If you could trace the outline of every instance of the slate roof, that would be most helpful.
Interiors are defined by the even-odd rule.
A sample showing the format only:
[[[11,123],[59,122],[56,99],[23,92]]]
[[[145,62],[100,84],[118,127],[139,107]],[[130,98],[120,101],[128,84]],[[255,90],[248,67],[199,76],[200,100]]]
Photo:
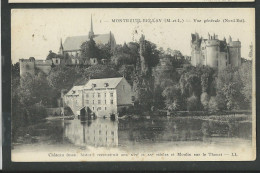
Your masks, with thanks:
[[[78,93],[79,90],[83,90],[84,85],[83,87],[83,85],[78,85],[80,86],[73,86],[71,89],[66,95],[76,95],[74,96],[79,95],[79,91]]]
[[[68,37],[66,38],[64,43],[63,45],[64,51],[71,51],[80,50],[80,48],[82,44],[83,43],[89,40],[89,39],[88,35],[83,35],[85,36],[76,36]],[[102,34],[96,35],[94,36],[94,40],[96,43],[97,44],[106,44],[110,42],[110,34],[109,33],[107,34]],[[113,36],[113,34],[111,34],[112,38]]]
[[[119,77],[117,78],[111,78],[95,79],[91,79],[85,84],[84,89],[92,89],[92,84],[95,84],[96,85],[95,88],[96,89],[112,88],[116,88],[117,86],[123,78],[124,77]],[[107,85],[109,86],[105,86],[105,83],[109,84]]]

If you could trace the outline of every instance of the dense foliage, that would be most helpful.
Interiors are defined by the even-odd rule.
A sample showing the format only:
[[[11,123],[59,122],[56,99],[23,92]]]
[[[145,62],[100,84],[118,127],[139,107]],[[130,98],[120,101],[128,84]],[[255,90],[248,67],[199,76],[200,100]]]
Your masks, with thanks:
[[[68,90],[74,85],[83,85],[91,78],[107,78],[124,76],[133,87],[135,98],[134,109],[143,112],[153,110],[156,108],[171,111],[211,111],[249,109],[251,108],[252,92],[252,65],[251,61],[243,61],[241,66],[238,68],[229,67],[221,71],[206,66],[196,67],[189,65],[188,60],[184,58],[180,51],[168,49],[166,51],[157,48],[155,44],[145,40],[144,49],[140,57],[140,44],[132,42],[118,46],[112,52],[109,44],[97,46],[94,40],[90,39],[91,40],[82,44],[82,58],[88,59],[94,57],[100,59],[106,59],[108,63],[102,64],[99,60],[99,64],[91,66],[78,65],[76,66],[65,64],[71,60],[68,54],[63,55],[62,65],[56,66],[52,66],[51,72],[47,75],[38,71],[34,77],[27,73],[22,79],[19,74],[19,63],[12,65],[12,131],[14,136],[20,127],[40,121],[46,117],[45,107],[55,107],[59,106],[57,99],[59,99],[62,91]],[[52,52],[46,58],[49,59],[59,56]],[[143,72],[141,66],[146,65],[147,71]],[[144,62],[141,62],[143,56]]]

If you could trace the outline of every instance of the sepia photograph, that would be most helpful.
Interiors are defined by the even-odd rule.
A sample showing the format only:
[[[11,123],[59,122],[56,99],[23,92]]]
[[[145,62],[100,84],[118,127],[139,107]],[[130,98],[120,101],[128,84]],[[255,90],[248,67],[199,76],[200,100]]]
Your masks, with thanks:
[[[13,162],[38,162],[139,161],[252,161],[256,159],[256,111],[255,86],[255,8],[158,8],[92,9],[11,9],[11,158]]]

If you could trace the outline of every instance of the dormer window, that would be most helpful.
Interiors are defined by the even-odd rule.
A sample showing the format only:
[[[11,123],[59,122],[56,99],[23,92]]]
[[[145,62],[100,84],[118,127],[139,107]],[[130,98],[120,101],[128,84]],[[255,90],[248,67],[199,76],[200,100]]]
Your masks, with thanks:
[[[74,90],[72,90],[72,94],[75,94],[76,91]]]
[[[92,88],[96,87],[96,84],[93,83],[92,86]]]
[[[104,83],[104,87],[108,87],[110,85],[108,83]]]

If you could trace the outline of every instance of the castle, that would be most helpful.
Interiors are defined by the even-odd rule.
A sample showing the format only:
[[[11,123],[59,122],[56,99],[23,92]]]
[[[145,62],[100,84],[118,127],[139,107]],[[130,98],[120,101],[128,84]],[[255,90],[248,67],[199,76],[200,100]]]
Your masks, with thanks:
[[[219,40],[217,35],[212,35],[208,34],[208,39],[203,39],[201,36],[200,38],[198,33],[196,33],[191,35],[192,39],[191,40],[191,63],[193,66],[197,66],[202,65],[209,66],[214,68],[218,68],[220,70],[225,68],[230,65],[234,67],[237,67],[241,65],[241,42],[238,40],[233,42],[231,36],[229,36],[228,43],[225,38],[223,40]]]
[[[39,70],[47,74],[51,71],[52,66],[56,66],[62,64],[60,63],[64,63],[67,65],[81,65],[79,64],[88,65],[94,65],[98,63],[97,58],[98,57],[94,57],[87,60],[83,60],[80,55],[81,55],[81,45],[85,42],[89,41],[92,38],[95,42],[98,45],[102,45],[109,44],[111,48],[111,50],[114,50],[116,46],[116,41],[111,31],[107,34],[94,34],[93,28],[92,15],[91,18],[91,23],[90,30],[88,35],[67,37],[64,43],[60,42],[60,46],[58,54],[58,56],[52,58],[47,60],[35,60],[34,56],[29,58],[30,59],[19,59],[20,67],[20,76],[23,77],[27,73],[32,74],[30,75],[35,75],[36,70]],[[63,62],[65,56],[68,56],[70,60],[69,62]]]
[[[46,74],[48,74],[50,71],[52,67],[52,65],[59,65],[60,63],[60,58],[54,58],[51,60],[35,60],[35,58],[33,57],[28,58],[30,59],[19,59],[20,71],[20,76],[23,77],[28,73],[32,75],[35,75],[36,70],[38,70],[44,72]]]

